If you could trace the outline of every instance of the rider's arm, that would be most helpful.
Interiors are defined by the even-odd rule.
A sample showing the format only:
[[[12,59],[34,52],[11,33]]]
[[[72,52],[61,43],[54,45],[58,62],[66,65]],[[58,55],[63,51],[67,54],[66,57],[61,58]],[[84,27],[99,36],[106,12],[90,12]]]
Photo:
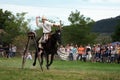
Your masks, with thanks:
[[[41,17],[36,17],[36,24],[38,27],[39,23],[39,18]]]
[[[61,26],[57,24],[54,24],[52,25],[58,27]]]
[[[53,26],[58,27],[60,29],[61,29],[61,25],[59,24],[53,24]]]
[[[61,25],[53,23],[52,23],[48,21],[46,21],[46,24],[50,26],[57,27],[59,27]]]
[[[53,24],[53,26],[59,27],[60,30],[62,28],[61,24],[61,20],[60,19],[60,24]]]
[[[53,26],[58,27],[61,31],[62,27],[62,26],[57,24],[53,24]]]

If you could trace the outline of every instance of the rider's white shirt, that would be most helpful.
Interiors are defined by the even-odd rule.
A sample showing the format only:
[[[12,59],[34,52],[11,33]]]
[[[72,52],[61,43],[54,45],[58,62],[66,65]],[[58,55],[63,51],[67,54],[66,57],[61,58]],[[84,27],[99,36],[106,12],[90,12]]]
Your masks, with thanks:
[[[53,25],[53,23],[46,21],[44,22],[46,23],[38,23],[38,27],[42,27],[43,29],[43,33],[50,33],[51,32],[51,28]]]

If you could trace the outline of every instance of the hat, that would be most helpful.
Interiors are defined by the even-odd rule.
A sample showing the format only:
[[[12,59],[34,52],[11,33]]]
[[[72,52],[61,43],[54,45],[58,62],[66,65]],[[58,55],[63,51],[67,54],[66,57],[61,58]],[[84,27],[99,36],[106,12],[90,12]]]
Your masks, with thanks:
[[[47,20],[45,16],[42,16],[42,20]]]

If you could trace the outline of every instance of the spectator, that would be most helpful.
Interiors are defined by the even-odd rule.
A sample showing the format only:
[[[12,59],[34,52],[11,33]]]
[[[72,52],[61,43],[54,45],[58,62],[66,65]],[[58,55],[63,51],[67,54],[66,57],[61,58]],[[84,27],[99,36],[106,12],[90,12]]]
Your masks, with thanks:
[[[59,51],[63,54],[65,54],[65,48],[62,44],[59,49]]]
[[[120,61],[120,44],[117,44],[117,53],[116,51],[117,55],[117,62],[119,65]]]
[[[115,62],[115,57],[116,51],[114,46],[111,50],[111,61],[109,62],[113,62],[111,63]]]
[[[0,45],[0,58],[1,56],[4,57],[4,50],[2,45]]]
[[[65,48],[62,44],[57,52],[61,59],[64,60],[68,60],[68,55],[65,51]]]
[[[109,43],[106,47],[106,52],[105,50],[106,54],[106,62],[110,62],[111,55],[111,51],[112,47]]]
[[[95,53],[95,46],[97,45],[93,45],[93,47],[91,49],[92,58],[91,59],[92,62],[96,62],[95,58],[96,54],[95,56],[96,51]]]
[[[12,49],[12,44],[9,44],[9,49],[8,58],[12,57],[13,54]]]
[[[29,51],[28,53],[27,51],[27,59],[28,59],[32,60],[32,56]]]
[[[69,58],[70,61],[73,61],[73,44],[71,43],[70,47]]]
[[[74,45],[72,50],[73,54],[73,60],[77,60],[76,59],[78,52],[78,48],[76,44],[75,47]]]
[[[102,62],[106,62],[107,59],[106,50],[105,46],[101,46],[100,49],[100,59],[99,57],[100,60],[98,61]]]
[[[16,54],[17,47],[14,45],[12,45],[12,56],[13,58]]]
[[[81,44],[80,47],[78,49],[78,53],[77,60],[79,60],[79,58],[82,62],[82,59],[85,53],[85,49]]]
[[[65,51],[68,56],[70,52],[70,45],[68,43],[65,48]]]
[[[6,57],[9,58],[9,45],[5,45],[5,49]]]
[[[91,52],[91,47],[89,43],[86,47],[86,52],[87,60],[90,61],[92,57]]]
[[[99,44],[95,46],[95,61],[99,62],[100,60],[100,45]]]

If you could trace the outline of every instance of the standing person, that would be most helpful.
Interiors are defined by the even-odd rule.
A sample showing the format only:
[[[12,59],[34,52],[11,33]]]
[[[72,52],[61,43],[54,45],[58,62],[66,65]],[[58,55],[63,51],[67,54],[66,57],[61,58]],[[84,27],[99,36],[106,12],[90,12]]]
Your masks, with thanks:
[[[68,58],[68,56],[65,51],[65,48],[62,44],[57,52],[61,59],[63,60],[67,60]]]
[[[12,45],[12,54],[13,52],[12,57],[15,57],[17,48],[15,45]]]
[[[65,52],[67,56],[68,61],[69,60],[70,48],[70,44],[67,44],[65,47]]]
[[[95,52],[96,48],[96,45],[93,45],[91,49],[92,58],[91,59],[92,62],[96,62],[96,57],[95,59],[96,55],[96,50]]]
[[[120,44],[117,44],[117,52],[116,50],[117,58],[117,62],[119,65],[120,61]]]
[[[7,44],[6,46],[5,44],[5,49],[6,57],[9,58],[9,44]]]
[[[28,59],[32,60],[32,56],[30,52],[28,50],[27,55],[27,59]]]
[[[91,47],[89,43],[86,47],[86,52],[87,60],[90,61],[92,57],[91,51]]]
[[[115,56],[116,52],[115,47],[114,45],[113,48],[111,50],[111,62],[110,60],[111,63],[115,62]]]
[[[71,42],[70,47],[69,58],[70,61],[73,61],[73,44]]]
[[[81,62],[83,57],[81,56],[85,53],[85,49],[81,44],[78,49],[78,52],[77,61],[79,58],[80,57]]]
[[[63,54],[65,54],[65,48],[62,44],[59,49],[59,52]]]
[[[73,60],[77,60],[76,59],[78,53],[78,49],[77,45],[74,45],[72,50],[73,54]]]
[[[100,49],[101,49],[99,44],[98,43],[95,47],[95,61],[98,62],[100,61]]]
[[[52,30],[52,26],[60,27],[61,26],[50,22],[43,16],[42,17],[42,22],[41,23],[39,22],[40,18],[41,17],[36,17],[36,24],[37,26],[42,28],[43,30],[43,34],[39,41],[39,48],[43,49],[42,48],[41,43],[46,43],[46,42],[50,37],[51,32]],[[42,51],[39,52],[42,53]]]
[[[12,44],[9,44],[9,49],[8,58],[12,57],[13,54],[12,49]]]

